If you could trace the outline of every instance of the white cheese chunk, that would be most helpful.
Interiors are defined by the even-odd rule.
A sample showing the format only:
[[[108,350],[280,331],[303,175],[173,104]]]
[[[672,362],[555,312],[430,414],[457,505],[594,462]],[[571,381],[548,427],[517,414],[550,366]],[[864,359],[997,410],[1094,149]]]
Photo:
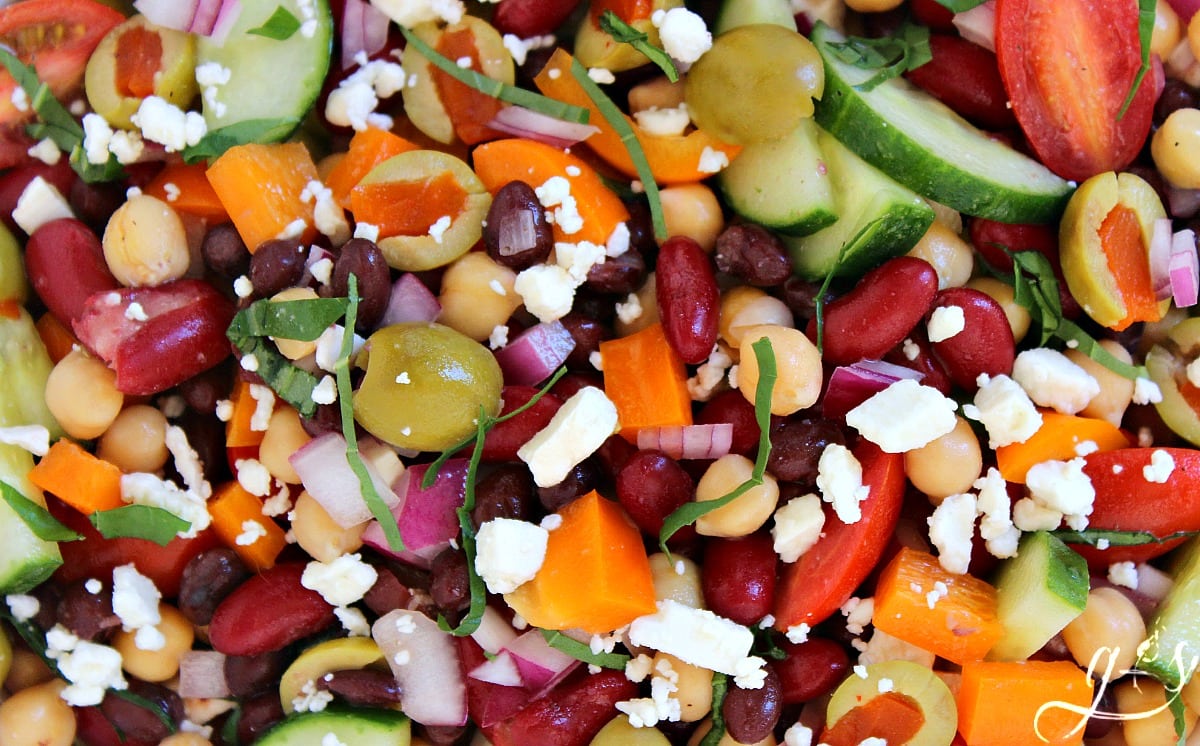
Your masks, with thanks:
[[[935,307],[927,323],[928,340],[932,343],[942,342],[955,336],[965,329],[965,317],[962,307],[953,305]]]
[[[964,415],[983,424],[988,433],[990,447],[997,448],[1014,443],[1023,442],[1033,435],[1042,425],[1042,417],[1024,389],[1012,379],[1003,374],[988,378],[984,377],[974,398],[974,404],[963,407]]]
[[[844,446],[834,443],[826,446],[819,459],[816,483],[824,501],[831,504],[839,520],[847,524],[853,524],[861,519],[860,503],[869,496],[869,488],[862,483],[862,468],[855,456]]]
[[[1084,409],[1087,405],[1100,391],[1099,383],[1094,377],[1059,351],[1047,348],[1036,348],[1021,352],[1015,359],[1012,376],[1036,404],[1067,414],[1074,414]]]
[[[301,578],[301,583],[304,587],[317,592],[332,606],[339,607],[346,606],[362,599],[363,595],[373,586],[377,578],[377,572],[374,567],[362,561],[360,553],[342,555],[327,563],[314,560],[307,564]]]
[[[825,517],[819,496],[812,494],[808,494],[791,499],[783,506],[777,509],[774,515],[774,525],[771,530],[774,550],[784,562],[795,562],[817,542],[824,526]]]
[[[693,608],[670,599],[658,601],[656,613],[636,618],[630,625],[628,639],[634,645],[668,653],[690,664],[729,675],[737,675],[739,664],[748,657],[754,640],[750,629],[706,610]]]
[[[532,579],[541,567],[545,558],[549,531],[539,525],[525,521],[500,517],[481,524],[476,537],[476,549],[475,568],[486,584],[491,593],[500,594],[511,593],[524,583]]]
[[[58,189],[39,175],[30,180],[22,192],[12,213],[13,220],[25,233],[30,235],[43,225],[54,220],[75,217],[68,202],[58,190]]]
[[[976,512],[976,498],[970,494],[956,494],[947,497],[937,506],[928,520],[930,542],[938,549],[939,564],[947,571],[956,574],[966,574],[970,562]]]
[[[518,450],[518,457],[528,465],[538,486],[547,487],[560,483],[574,467],[597,450],[609,436],[617,431],[618,419],[616,407],[600,389],[589,386],[579,390],[562,405],[547,425]]]
[[[890,453],[902,453],[919,448],[952,431],[957,423],[957,404],[937,390],[911,379],[901,379],[875,394],[846,414],[846,422],[868,440],[878,445],[884,451]]]

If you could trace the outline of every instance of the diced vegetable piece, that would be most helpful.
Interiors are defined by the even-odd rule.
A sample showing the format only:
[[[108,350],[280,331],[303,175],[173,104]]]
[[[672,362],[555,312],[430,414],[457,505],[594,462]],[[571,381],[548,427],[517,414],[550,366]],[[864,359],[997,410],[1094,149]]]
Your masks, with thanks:
[[[600,343],[600,350],[604,365],[605,392],[617,407],[621,436],[635,444],[640,429],[693,424],[691,402],[686,385],[687,374],[683,364],[666,339],[661,324],[655,324],[633,335]]]
[[[251,421],[257,406],[257,401],[251,394],[250,383],[240,379],[235,382],[230,398],[232,406],[232,414],[226,425],[226,448],[257,448],[264,436],[266,430],[255,430],[251,428]]]
[[[93,455],[72,441],[61,438],[53,444],[48,452],[30,472],[30,480],[41,489],[54,495],[85,515],[98,511],[122,507],[126,504],[121,498],[121,471],[117,466]]]
[[[504,597],[509,605],[531,624],[547,629],[580,628],[592,633],[608,632],[629,623],[635,618],[656,611],[655,595],[648,561],[639,531],[625,515],[619,505],[593,491],[560,509],[562,524],[550,533],[544,563],[534,578]]]
[[[29,293],[29,281],[26,275],[22,253],[22,248],[12,233],[4,224],[0,222],[0,302],[7,303],[12,302],[19,306],[27,300]],[[6,313],[10,318],[12,314]]]
[[[953,695],[946,683],[928,667],[906,660],[890,660],[868,665],[862,675],[855,674],[847,677],[832,695],[826,715],[826,729],[819,740],[832,746],[856,746],[869,737],[883,738],[890,743],[921,744],[929,746],[950,744],[954,736],[957,720]]]
[[[5,501],[0,501],[0,593],[7,594],[25,593],[44,581],[64,562],[57,543],[38,538],[31,529]],[[27,476],[33,464],[32,455],[18,446],[0,444],[0,480],[17,490],[23,496],[44,507],[45,501],[40,491]]]
[[[554,177],[566,178],[581,224],[576,231],[562,224],[567,221],[558,220],[553,227],[556,241],[576,242],[587,241],[600,246],[605,245],[617,225],[629,219],[629,213],[619,198],[604,183],[594,169],[581,159],[562,150],[534,140],[512,138],[484,144],[473,151],[473,160],[477,174],[488,190],[494,194],[509,181],[521,179],[537,190]]]
[[[0,426],[31,425],[43,425],[48,429],[51,439],[59,437],[63,431],[45,403],[44,393],[46,382],[52,368],[51,361],[33,320],[24,309],[17,307],[15,317],[0,314]]]
[[[257,572],[273,566],[277,557],[287,544],[284,531],[272,520],[262,513],[263,504],[261,499],[247,491],[238,482],[229,482],[217,489],[208,504],[214,530],[225,544],[234,550],[249,568]]]
[[[291,232],[293,225],[300,226],[294,221],[303,221],[303,227],[294,237],[301,242],[311,241],[316,235],[313,219],[313,204],[301,200],[301,193],[309,182],[318,178],[317,170],[307,149],[301,142],[268,145],[248,144],[231,147],[209,166],[206,176],[252,254],[262,242]]]
[[[1010,746],[1014,744],[1046,743],[1061,746],[1082,743],[1085,716],[1061,707],[1043,707],[1048,703],[1056,702],[1084,710],[1092,703],[1092,684],[1086,672],[1070,661],[1052,661],[994,662],[976,661],[963,665],[961,684],[958,693],[959,731],[969,746]]]
[[[877,629],[959,664],[982,659],[1005,633],[998,618],[996,589],[984,581],[969,575],[957,575],[944,570],[936,557],[929,553],[904,547],[882,571],[876,588],[874,622]],[[928,594],[940,592],[940,583],[946,588],[946,594],[930,604]]]
[[[372,627],[372,634],[393,673],[402,692],[404,711],[415,721],[426,725],[443,726],[465,725],[468,717],[465,676],[460,664],[457,643],[452,635],[440,629],[436,622],[418,611],[396,609],[379,618]]]
[[[1193,538],[1181,552],[1171,569],[1175,584],[1158,607],[1147,629],[1148,644],[1138,657],[1137,668],[1151,674],[1169,688],[1176,692],[1192,676],[1195,666],[1192,662],[1200,655],[1200,617],[1195,613],[1200,600],[1200,541]]]
[[[200,164],[170,163],[143,189],[144,193],[169,203],[174,210],[217,223],[228,220],[228,214],[208,179],[206,165]]]
[[[712,173],[701,168],[701,159],[707,149],[712,149],[714,157],[722,155],[730,162],[741,152],[741,146],[725,143],[698,129],[683,135],[652,135],[642,130],[633,119],[627,117],[648,162],[657,182],[664,184],[692,183],[710,177]],[[599,109],[571,74],[571,54],[559,47],[534,81],[540,91],[549,97],[589,109],[589,123],[601,130],[584,141],[604,160],[630,178],[637,178],[637,172],[627,147],[620,136],[604,118]]]
[[[1042,411],[1042,427],[1025,441],[1002,446],[996,450],[997,465],[1003,477],[1008,481],[1024,484],[1026,474],[1031,466],[1050,459],[1069,460],[1080,455],[1079,448],[1086,443],[1094,443],[1097,451],[1111,451],[1131,445],[1127,436],[1118,428],[1105,420],[1065,414],[1051,411]]]
[[[995,579],[997,594],[997,615],[1006,632],[989,653],[989,658],[997,660],[1022,660],[1028,658],[1084,611],[1089,588],[1089,579],[1086,561],[1050,533],[1041,531],[1023,534],[1017,555],[1004,561]]]
[[[56,363],[69,354],[75,345],[80,345],[79,341],[69,329],[51,312],[46,312],[36,322],[37,332],[44,345],[52,363]]]
[[[298,714],[281,721],[262,735],[258,743],[267,746],[317,746],[332,742],[352,744],[359,746],[407,746],[411,743],[409,719],[399,712],[366,708],[353,709],[332,707],[319,711],[311,711]]]
[[[334,198],[343,208],[350,209],[350,200],[351,190],[377,165],[393,156],[412,150],[417,150],[419,146],[389,131],[373,127],[358,132],[351,138],[347,151],[330,170],[325,180],[325,184],[332,192]]]
[[[615,716],[617,703],[637,696],[638,688],[621,671],[603,670],[595,674],[586,674],[569,680],[544,696],[534,699],[512,717],[484,731],[493,746],[526,746],[531,743],[545,746],[585,746]]]

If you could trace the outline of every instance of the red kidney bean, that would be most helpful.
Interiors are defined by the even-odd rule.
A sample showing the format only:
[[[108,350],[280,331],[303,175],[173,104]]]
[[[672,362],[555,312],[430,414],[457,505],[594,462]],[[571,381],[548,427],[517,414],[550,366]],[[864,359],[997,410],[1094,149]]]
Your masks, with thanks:
[[[546,217],[546,212],[533,188],[524,181],[514,180],[501,187],[494,196],[484,224],[483,239],[487,254],[496,262],[517,271],[525,269],[546,259],[554,245],[553,231]]]
[[[590,743],[598,731],[614,716],[616,703],[637,696],[638,687],[620,671],[606,669],[594,674],[581,671],[553,689],[547,694],[532,701],[513,716],[483,731],[494,746],[580,746]]]
[[[531,474],[523,464],[517,463],[500,464],[492,471],[477,481],[475,489],[475,505],[472,514],[472,519],[476,527],[486,522],[501,517],[528,521],[532,516],[532,508],[534,496],[534,484]]]
[[[181,612],[194,624],[207,625],[211,620],[216,607],[250,574],[236,552],[224,546],[201,552],[191,559],[184,568],[179,588],[178,605]]]
[[[986,129],[1007,129],[1016,127],[1015,116],[1007,105],[1008,97],[1001,79],[995,54],[983,47],[951,34],[932,34],[929,41],[932,57],[929,62],[908,71],[905,77],[937,98],[966,119]]]
[[[550,34],[564,22],[579,4],[581,0],[502,0],[496,7],[492,22],[501,33],[510,33],[522,38]]]
[[[716,240],[714,258],[718,269],[751,285],[762,287],[769,287],[781,284],[793,275],[791,260],[781,240],[767,229],[755,224],[734,224],[725,229]]]
[[[210,641],[214,650],[230,655],[256,655],[275,650],[321,631],[334,622],[333,608],[316,592],[302,586],[300,580],[306,565],[297,563],[279,564],[250,578],[225,598],[215,610],[209,629]]]
[[[61,158],[57,164],[49,165],[42,162],[23,158],[23,165],[18,165],[0,176],[0,212],[6,225],[17,235],[24,233],[12,220],[12,213],[21,195],[32,180],[39,176],[55,187],[64,197],[68,196],[77,177],[66,158]],[[0,133],[0,142],[7,140],[9,135]]]
[[[233,279],[248,273],[251,255],[237,230],[231,222],[226,222],[214,226],[207,231],[201,245],[201,255],[206,265],[216,273],[228,279]]]
[[[931,348],[955,384],[971,392],[978,389],[976,380],[981,374],[994,375],[1011,373],[1015,354],[1015,344],[1011,329],[1002,307],[987,294],[970,288],[958,287],[940,291],[932,308],[955,306],[963,309],[965,330],[947,339],[931,344]]]
[[[586,387],[603,388],[603,381],[599,374],[594,372],[581,372],[577,371],[567,373],[551,388],[549,393],[564,402],[580,390]]]
[[[656,274],[657,301],[664,333],[669,344],[685,363],[698,364],[707,359],[717,339],[720,298],[711,260],[698,243],[687,237],[677,236],[669,239],[663,244],[659,252]]]
[[[460,550],[448,547],[435,556],[431,563],[430,595],[441,612],[451,615],[466,609],[470,604],[469,573],[465,554]]]
[[[264,692],[276,685],[288,661],[283,651],[273,651],[265,654],[249,656],[226,656],[224,668],[225,679],[233,696],[239,698],[246,698]]]
[[[154,746],[160,741],[156,740],[135,740],[131,738],[122,738],[103,712],[101,707],[73,707],[76,721],[76,743],[82,743],[88,746]],[[116,698],[111,694],[107,694],[105,699]]]
[[[781,715],[782,707],[781,684],[778,676],[769,665],[766,669],[766,676],[762,686],[757,689],[744,689],[735,685],[729,688],[723,701],[721,709],[728,735],[739,743],[758,743],[771,734]]]
[[[100,709],[104,716],[121,735],[123,740],[142,741],[157,743],[171,734],[159,713],[165,714],[173,723],[180,723],[184,717],[183,701],[178,694],[164,686],[129,678],[128,683],[128,692],[152,703],[153,710],[110,692],[106,694],[100,705]]]
[[[849,658],[844,647],[833,640],[821,637],[811,637],[800,644],[784,641],[781,645],[787,656],[770,664],[779,676],[783,703],[788,704],[803,703],[828,693],[842,681],[850,667]]]
[[[618,474],[632,456],[638,452],[637,447],[619,435],[614,434],[610,436],[603,442],[594,455],[598,464],[602,468],[605,479],[611,483],[615,483]]]
[[[106,361],[116,373],[116,387],[124,393],[143,395],[158,393],[214,366],[230,355],[231,348],[225,333],[234,314],[233,304],[210,284],[199,280],[179,280],[154,287],[120,288],[117,303],[112,303],[112,292],[106,291],[94,294],[88,299],[84,312],[72,324],[73,331],[87,347]],[[126,316],[126,310],[136,301],[149,319],[137,321]]]
[[[356,331],[366,334],[375,329],[387,308],[392,287],[390,269],[382,252],[374,242],[360,238],[352,238],[341,249],[334,263],[331,281],[331,289],[334,296],[343,297],[349,295],[348,280],[350,274],[355,274],[357,281],[357,288],[360,300],[355,326]]]
[[[89,297],[99,292],[114,290],[121,287],[109,270],[105,261],[101,244],[94,232],[83,223],[70,217],[48,222],[36,230],[26,243],[25,254],[26,270],[33,288],[56,318],[69,327],[84,311]]]
[[[362,707],[388,707],[400,702],[402,693],[394,676],[390,671],[382,671],[370,669],[346,669],[332,672],[329,676],[320,677],[316,682],[316,689],[329,691],[353,706]]]
[[[56,619],[79,638],[93,641],[108,631],[121,626],[121,620],[113,611],[111,601],[111,592],[90,593],[85,587],[83,581],[77,581],[63,588],[57,604]]]
[[[482,457],[483,461],[491,463],[517,461],[517,451],[539,431],[547,425],[562,404],[562,399],[551,393],[547,393],[531,406],[519,414],[492,427],[485,436]],[[528,403],[540,389],[530,386],[511,385],[503,387],[501,416],[512,412]]]
[[[937,273],[928,262],[914,257],[902,256],[890,260],[865,274],[855,288],[826,307],[824,316],[823,355],[825,362],[837,365],[848,365],[863,359],[879,359],[903,340],[928,311],[937,292]],[[810,323],[810,330],[815,331],[815,325]]]
[[[693,480],[677,461],[657,450],[640,450],[629,458],[617,475],[616,490],[618,501],[643,532],[657,537],[666,517],[673,511],[693,498],[695,490]]]
[[[729,423],[733,425],[733,433],[730,452],[747,455],[757,447],[760,437],[760,430],[756,420],[753,406],[738,390],[727,390],[714,395],[701,409],[696,418],[697,424],[708,424]]]
[[[250,270],[249,277],[256,295],[260,297],[269,297],[298,283],[302,277],[308,252],[306,248],[296,240],[272,239],[261,243],[253,252],[250,262]]]
[[[1080,315],[1081,309],[1067,288],[1062,272],[1059,258],[1057,229],[1051,226],[1031,224],[1006,224],[979,218],[970,220],[969,232],[972,245],[983,257],[987,263],[1004,272],[1012,272],[1012,259],[1004,249],[1014,252],[1032,250],[1041,253],[1048,258],[1053,267],[1059,287],[1060,300],[1064,316],[1074,319]]]
[[[944,6],[936,0],[912,0],[910,8],[916,18],[920,23],[938,31],[950,32],[955,30],[953,23],[954,12]]]
[[[918,324],[912,331],[905,341],[911,341],[917,351],[916,357],[909,359],[904,341],[884,357],[885,361],[921,372],[925,375],[920,381],[922,385],[933,387],[945,395],[950,395],[952,383],[945,369],[933,354],[925,329]]]
[[[733,539],[714,538],[707,540],[701,572],[701,583],[707,605],[714,613],[745,625],[755,624],[771,612],[774,604],[777,559],[770,534],[764,531]]]
[[[771,434],[771,450],[766,467],[777,479],[815,484],[819,459],[826,446],[832,444],[846,445],[846,437],[841,428],[832,420],[820,418],[816,419],[786,419],[773,428]]]

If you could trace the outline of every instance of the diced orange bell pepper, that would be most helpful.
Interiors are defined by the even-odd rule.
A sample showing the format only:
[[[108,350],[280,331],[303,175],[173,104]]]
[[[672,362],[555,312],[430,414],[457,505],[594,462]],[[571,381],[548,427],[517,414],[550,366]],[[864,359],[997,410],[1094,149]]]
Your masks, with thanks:
[[[225,545],[233,549],[252,570],[259,572],[273,566],[277,557],[287,545],[285,533],[277,524],[262,512],[263,503],[261,499],[245,490],[237,481],[231,481],[218,488],[208,504],[214,530]]]
[[[121,498],[121,470],[113,464],[93,455],[74,442],[66,439],[60,439],[51,446],[48,452],[30,471],[29,478],[39,488],[57,497],[83,514],[123,507],[126,503]]]
[[[293,228],[303,224],[295,237],[300,242],[310,242],[316,235],[313,217],[313,200],[302,200],[302,193],[309,182],[318,179],[317,169],[307,149],[301,142],[271,144],[247,144],[231,147],[208,167],[207,178],[251,253],[263,242],[293,232]]]
[[[687,389],[687,372],[681,360],[667,341],[661,325],[656,323],[637,333],[622,338],[601,342],[600,347],[606,393],[617,409],[621,436],[636,444],[639,430],[645,428],[691,425],[693,421],[690,396]]]
[[[228,214],[207,176],[207,167],[203,164],[172,163],[167,165],[142,191],[167,203],[175,210],[216,223],[228,220]]]
[[[960,688],[957,695],[959,732],[969,746],[1012,746],[1016,744],[1049,744],[1053,746],[1073,746],[1081,743],[1093,694],[1092,683],[1086,672],[1070,661],[1037,661],[1007,662],[973,661],[963,665]]]
[[[1029,468],[1038,463],[1048,460],[1069,460],[1079,455],[1077,448],[1088,442],[1095,443],[1097,453],[1131,446],[1129,439],[1119,428],[1105,420],[1065,414],[1051,411],[1042,411],[1043,424],[1028,440],[996,448],[997,467],[1007,481],[1023,484]]]

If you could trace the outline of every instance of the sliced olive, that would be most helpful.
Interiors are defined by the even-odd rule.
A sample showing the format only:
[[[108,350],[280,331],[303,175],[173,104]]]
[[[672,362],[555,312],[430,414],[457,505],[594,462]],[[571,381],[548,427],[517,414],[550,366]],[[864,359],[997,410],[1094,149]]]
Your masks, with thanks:
[[[598,13],[587,13],[582,19],[575,35],[574,55],[586,68],[602,68],[617,72],[633,69],[649,62],[648,58],[630,44],[617,42],[599,26]],[[650,19],[653,12],[684,6],[683,0],[653,0],[649,11],[644,18],[636,19],[629,23],[634,29],[647,34],[647,42],[661,48],[659,32]]]
[[[1174,432],[1194,444],[1200,445],[1200,387],[1192,382],[1194,378],[1200,380],[1194,373],[1189,376],[1189,367],[1200,368],[1200,318],[1189,318],[1174,326],[1163,340],[1154,346],[1146,356],[1146,366],[1151,378],[1159,387],[1162,393],[1162,401],[1156,404],[1160,417]]]
[[[85,86],[90,106],[114,127],[132,128],[130,118],[148,95],[158,96],[181,108],[186,108],[199,91],[195,77],[195,37],[191,34],[154,25],[141,15],[136,15],[116,27],[104,37],[89,58],[85,74]],[[137,59],[157,57],[157,64],[149,80],[138,80],[146,76],[150,67]],[[131,72],[128,77],[117,74],[127,64]]]
[[[300,696],[305,685],[335,671],[373,667],[388,670],[381,651],[375,642],[366,636],[329,640],[312,646],[299,655],[283,674],[280,680],[280,701],[286,714],[294,711],[294,701]]]

